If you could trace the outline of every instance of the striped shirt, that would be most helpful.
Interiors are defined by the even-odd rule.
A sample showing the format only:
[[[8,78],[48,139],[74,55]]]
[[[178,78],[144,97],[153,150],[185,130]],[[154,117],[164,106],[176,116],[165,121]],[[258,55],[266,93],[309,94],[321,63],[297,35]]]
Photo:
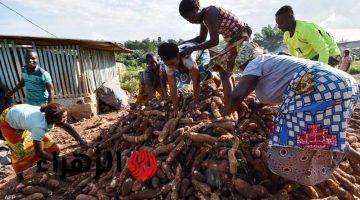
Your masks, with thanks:
[[[48,101],[49,94],[46,88],[46,84],[52,82],[52,80],[49,73],[40,67],[38,65],[32,73],[28,73],[26,67],[22,67],[22,77],[25,83],[25,87],[27,94],[27,104],[28,104],[36,106],[47,105]]]

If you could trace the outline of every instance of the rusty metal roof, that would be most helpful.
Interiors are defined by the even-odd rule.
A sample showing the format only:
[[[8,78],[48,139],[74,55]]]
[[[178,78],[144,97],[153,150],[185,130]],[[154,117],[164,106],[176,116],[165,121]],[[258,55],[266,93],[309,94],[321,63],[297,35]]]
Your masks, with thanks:
[[[122,44],[114,42],[99,40],[90,40],[78,39],[56,38],[39,37],[25,36],[16,36],[4,35],[0,35],[0,40],[5,40],[3,39],[12,40],[18,45],[30,45],[34,42],[37,46],[42,46],[65,45],[79,45],[79,46],[84,48],[100,50],[109,51],[113,51],[123,53],[130,53],[133,51],[132,50],[125,48]]]

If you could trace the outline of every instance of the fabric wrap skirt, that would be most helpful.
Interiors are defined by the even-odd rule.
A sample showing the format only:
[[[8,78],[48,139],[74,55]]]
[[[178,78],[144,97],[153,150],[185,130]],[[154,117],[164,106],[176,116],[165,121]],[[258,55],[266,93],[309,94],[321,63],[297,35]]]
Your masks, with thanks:
[[[328,179],[345,156],[347,150],[346,135],[348,121],[352,114],[356,105],[359,100],[359,88],[355,79],[347,73],[341,71],[319,63],[314,66],[301,68],[298,70],[283,96],[283,103],[275,119],[276,126],[269,144],[270,146],[268,153],[268,162],[270,170],[276,174],[304,185],[314,185]]]

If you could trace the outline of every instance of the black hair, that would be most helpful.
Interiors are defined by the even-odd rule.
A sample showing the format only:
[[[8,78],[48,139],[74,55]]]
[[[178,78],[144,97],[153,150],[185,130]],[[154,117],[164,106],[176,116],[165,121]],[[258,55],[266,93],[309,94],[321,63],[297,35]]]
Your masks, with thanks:
[[[350,53],[350,50],[349,49],[345,49],[344,52]]]
[[[283,6],[277,11],[275,15],[276,17],[282,14],[288,13],[293,14],[294,14],[293,9],[291,6],[287,5]]]
[[[32,53],[38,54],[37,53],[37,51],[35,49],[31,48],[27,49],[26,50],[26,54],[25,55]]]
[[[179,7],[179,11],[180,15],[184,17],[187,13],[191,12],[196,11],[199,9],[200,9],[200,4],[199,0],[182,0],[180,3]]]
[[[154,56],[152,53],[148,53],[147,55],[146,53],[146,59],[151,58],[155,57]]]
[[[179,50],[178,46],[174,43],[162,43],[158,48],[158,54],[163,61],[169,60],[174,58],[178,55],[179,51]]]
[[[49,119],[53,120],[57,120],[61,118],[60,117],[66,112],[66,109],[62,108],[60,104],[56,103],[51,103],[45,106],[41,106],[40,111],[45,113],[45,115],[48,122]]]

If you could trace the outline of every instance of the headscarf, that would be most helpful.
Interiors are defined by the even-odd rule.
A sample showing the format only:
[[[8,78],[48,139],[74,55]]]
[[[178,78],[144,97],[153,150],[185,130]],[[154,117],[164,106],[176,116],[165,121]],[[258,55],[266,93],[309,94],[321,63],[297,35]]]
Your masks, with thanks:
[[[238,51],[237,57],[236,57],[235,61],[237,65],[241,66],[245,64],[247,62],[263,54],[264,54],[264,50],[258,45],[255,42],[251,41],[244,41],[240,47]]]

